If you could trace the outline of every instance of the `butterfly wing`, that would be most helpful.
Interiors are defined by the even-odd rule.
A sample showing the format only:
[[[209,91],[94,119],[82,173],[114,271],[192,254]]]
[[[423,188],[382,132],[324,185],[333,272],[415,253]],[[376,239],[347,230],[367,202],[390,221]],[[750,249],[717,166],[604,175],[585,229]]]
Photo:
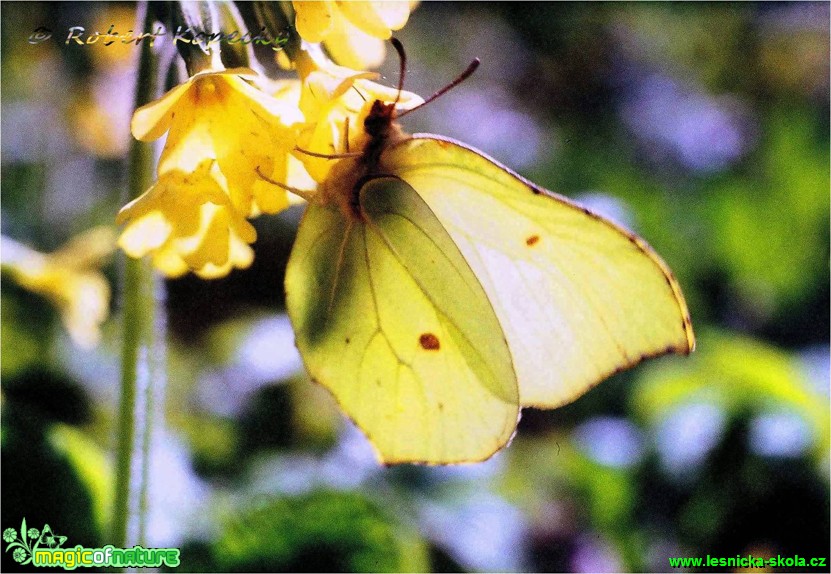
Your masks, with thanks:
[[[477,151],[450,140],[424,134],[387,148],[381,158],[381,169],[404,180],[418,192],[452,238],[485,289],[511,348],[522,405],[552,408],[574,400],[603,379],[646,358],[672,352],[687,354],[695,345],[688,312],[679,287],[665,263],[643,240],[563,197],[541,189]]]
[[[360,202],[364,218],[346,217],[338,208],[309,205],[301,223],[286,273],[286,305],[296,333],[296,344],[312,377],[326,387],[374,445],[381,460],[387,463],[412,462],[433,463],[469,462],[486,459],[510,440],[519,416],[519,398],[510,352],[487,296],[456,245],[424,202],[412,188],[396,178],[380,178],[363,185]]]

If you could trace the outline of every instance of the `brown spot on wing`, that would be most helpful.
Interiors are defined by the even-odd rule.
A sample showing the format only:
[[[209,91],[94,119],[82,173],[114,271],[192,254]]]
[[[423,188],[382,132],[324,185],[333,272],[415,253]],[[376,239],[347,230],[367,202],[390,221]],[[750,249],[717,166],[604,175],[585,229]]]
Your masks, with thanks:
[[[422,348],[426,350],[440,350],[440,342],[438,338],[434,334],[430,333],[423,333],[419,338],[419,342]]]
[[[526,240],[526,243],[529,247],[534,245],[539,241],[540,237],[537,235],[531,235],[533,236],[529,236]]]

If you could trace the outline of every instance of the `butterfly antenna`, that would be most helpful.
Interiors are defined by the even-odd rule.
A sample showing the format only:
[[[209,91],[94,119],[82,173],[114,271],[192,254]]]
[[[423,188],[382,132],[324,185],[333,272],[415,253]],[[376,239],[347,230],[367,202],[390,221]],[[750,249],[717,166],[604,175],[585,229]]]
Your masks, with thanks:
[[[367,99],[357,87],[356,87],[353,83],[352,88],[359,96],[365,103],[367,100]]]
[[[393,36],[390,41],[397,52],[399,56],[400,64],[398,86],[398,92],[393,105],[397,105],[400,99],[404,84],[406,65],[406,54],[400,41]]]
[[[397,118],[400,118],[407,114],[416,110],[428,104],[444,94],[465,80],[474,73],[480,64],[480,60],[476,57],[466,69],[455,79],[450,83],[436,92],[422,103],[401,113],[397,114]]]

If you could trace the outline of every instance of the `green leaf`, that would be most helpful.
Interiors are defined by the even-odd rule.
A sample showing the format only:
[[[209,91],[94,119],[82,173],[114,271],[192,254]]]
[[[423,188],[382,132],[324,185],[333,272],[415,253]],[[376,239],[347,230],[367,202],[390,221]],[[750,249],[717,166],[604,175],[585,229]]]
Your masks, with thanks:
[[[104,526],[112,505],[112,468],[109,460],[100,447],[85,433],[68,425],[56,424],[50,430],[48,437],[49,442],[56,451],[64,454],[69,464],[75,471],[79,480],[89,493],[92,501],[93,509],[98,524]]]

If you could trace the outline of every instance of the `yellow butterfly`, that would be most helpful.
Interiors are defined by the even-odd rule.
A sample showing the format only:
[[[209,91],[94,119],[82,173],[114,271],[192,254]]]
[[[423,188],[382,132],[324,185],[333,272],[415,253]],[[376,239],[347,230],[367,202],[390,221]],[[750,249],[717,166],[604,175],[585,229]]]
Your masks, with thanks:
[[[513,436],[522,407],[554,408],[574,400],[605,378],[653,356],[692,352],[695,343],[688,311],[679,286],[666,264],[642,239],[572,201],[536,186],[477,150],[450,139],[428,134],[405,135],[397,125],[395,103],[375,102],[363,125],[369,140],[357,157],[341,159],[319,191],[324,201],[310,203],[302,219],[286,274],[286,302],[300,352],[311,377],[326,387],[374,445],[381,462],[438,464],[483,461],[507,444]],[[461,77],[426,101],[433,99],[472,73],[475,63]]]

